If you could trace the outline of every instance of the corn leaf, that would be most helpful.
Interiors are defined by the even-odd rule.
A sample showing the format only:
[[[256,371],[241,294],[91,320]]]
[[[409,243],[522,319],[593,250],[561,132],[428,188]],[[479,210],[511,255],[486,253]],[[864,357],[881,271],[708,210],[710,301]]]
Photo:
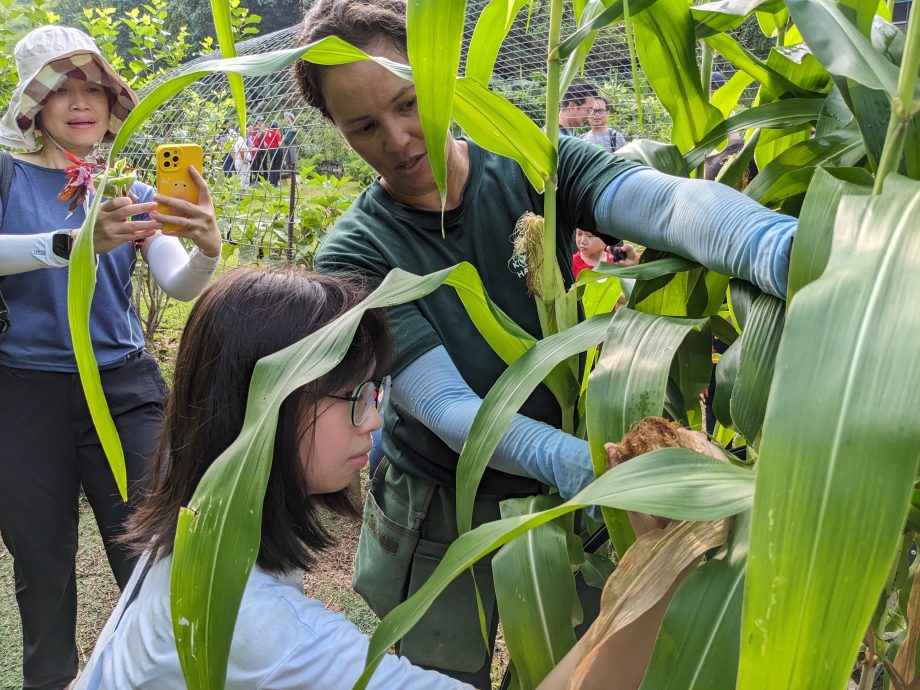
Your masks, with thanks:
[[[634,424],[645,417],[662,414],[669,372],[677,350],[692,331],[708,331],[708,320],[682,320],[666,317],[658,317],[623,308],[616,312],[607,329],[597,364],[588,379],[586,399],[587,434],[595,476],[607,473],[607,459],[604,443],[619,441]],[[603,508],[602,513],[616,552],[622,556],[635,541],[635,537],[624,512]]]
[[[103,392],[99,370],[93,351],[90,330],[90,310],[95,288],[96,265],[92,231],[102,199],[101,194],[97,194],[92,200],[83,226],[72,247],[68,277],[67,306],[69,326],[78,371],[89,411],[122,500],[128,502],[125,458],[122,445]],[[98,187],[103,189],[108,176],[107,171]]]
[[[226,0],[210,0],[212,15],[219,47],[223,58],[232,58],[237,55],[231,20],[230,3]],[[246,99],[242,76],[228,72],[227,77],[239,120],[240,133],[245,137],[247,132],[246,117]]]
[[[479,559],[523,533],[580,508],[596,505],[646,512],[673,519],[712,520],[724,518],[750,508],[754,475],[749,471],[682,448],[667,448],[640,456],[611,470],[561,506],[536,514],[505,519],[481,525],[461,535],[449,548],[438,567],[418,592],[391,611],[380,623],[370,642],[366,667],[354,689],[363,690],[386,651],[413,626],[447,585]]]
[[[597,31],[592,31],[585,36],[567,58],[560,78],[559,93],[564,94],[575,78],[583,69],[585,60],[592,49],[597,35]],[[603,0],[590,0],[576,20],[579,27],[591,22],[606,10]]]
[[[726,552],[706,562],[685,580],[673,597],[662,624],[647,671],[639,690],[708,690],[733,687],[737,675],[742,604],[750,524],[750,513],[741,513],[736,517]]]
[[[649,166],[668,174],[683,177],[689,177],[688,165],[676,146],[650,140],[640,139],[635,139],[617,150],[617,155]]]
[[[715,389],[713,394],[712,405],[713,411],[719,423],[726,427],[732,427],[732,419],[730,409],[730,404],[733,391],[738,375],[743,347],[744,337],[742,333],[722,354],[715,371]]]
[[[668,256],[652,261],[644,262],[634,266],[621,266],[604,262],[598,263],[594,268],[581,270],[575,285],[581,285],[611,276],[641,280],[653,280],[673,274],[698,268],[699,264],[687,259],[675,256]]]
[[[549,522],[525,533],[503,546],[493,558],[492,568],[496,599],[503,628],[505,641],[522,688],[535,688],[574,645],[576,640],[572,620],[572,610],[578,606],[575,578],[570,565],[566,530],[561,522]],[[558,495],[544,494],[530,497],[504,500],[500,505],[502,518],[522,516],[556,507],[562,503]]]
[[[790,302],[799,290],[819,277],[823,273],[830,255],[833,237],[834,222],[840,201],[844,195],[863,195],[871,193],[871,186],[861,185],[836,178],[824,169],[819,169],[815,173],[805,198],[800,216],[799,227],[807,228],[807,232],[800,232],[793,243],[788,282],[787,301]]]
[[[786,190],[794,188],[794,194],[805,190],[809,178],[802,181],[802,170],[812,169],[809,174],[818,166],[852,166],[864,157],[864,149],[859,134],[852,129],[847,129],[816,139],[812,139],[799,143],[783,152],[761,171],[744,191],[745,194],[763,203],[767,200],[781,198]],[[783,178],[792,173],[796,174],[786,180],[792,183],[783,183]]]
[[[604,11],[589,21],[581,22],[577,30],[560,43],[558,51],[560,59],[564,60],[570,57],[586,39],[590,41],[590,36],[598,30],[622,21],[624,17],[624,0],[617,0],[608,4]],[[654,4],[659,0],[630,0],[629,5],[630,16],[634,17]]]
[[[776,12],[784,7],[782,0],[719,0],[715,2],[698,5],[691,8],[692,16],[695,22],[695,35],[697,39],[729,31],[738,27],[754,12]]]
[[[752,128],[783,128],[816,121],[820,114],[825,103],[822,99],[802,98],[793,98],[769,103],[748,109],[722,122],[708,132],[695,148],[685,155],[686,165],[692,169],[700,165],[714,148],[731,133]]]
[[[754,81],[753,77],[741,71],[737,71],[729,80],[726,84],[716,90],[711,96],[711,102],[722,114],[723,118],[728,118],[736,107],[743,93]]]
[[[825,93],[831,84],[831,76],[810,50],[804,41],[790,45],[775,47],[771,50],[767,58],[767,65],[804,91]]]
[[[673,120],[672,141],[682,152],[688,151],[722,119],[720,112],[708,102],[708,92],[703,91],[697,64],[693,22],[686,0],[658,0],[646,10],[633,16],[636,38],[636,48],[644,73]]]
[[[674,588],[683,571],[691,566],[707,551],[722,545],[728,535],[729,519],[711,522],[686,522],[675,525],[667,530],[657,529],[644,534],[623,558],[604,588],[600,614],[588,633],[586,643],[589,650],[574,672],[569,687],[573,690],[585,690],[607,686],[611,678],[617,678],[619,687],[634,687],[641,679],[650,651],[636,649],[623,630],[653,608],[663,606],[662,601]]]
[[[419,117],[426,144],[428,158],[434,179],[440,191],[442,210],[446,201],[447,183],[446,151],[456,79],[459,68],[466,4],[466,0],[409,0],[407,4],[406,32],[408,53],[415,85]]]
[[[365,53],[335,36],[331,36],[308,45],[261,54],[204,61],[191,65],[177,75],[157,85],[129,114],[113,142],[108,158],[109,163],[113,162],[128,140],[146,120],[170,98],[187,86],[209,74],[217,72],[231,73],[247,76],[263,76],[281,71],[300,58],[319,64],[334,65],[372,59]],[[386,60],[376,60],[380,64],[389,68]]]
[[[762,32],[769,38],[777,38],[779,34],[780,30],[785,30],[788,25],[790,16],[788,11],[783,4],[782,10],[776,12],[760,11],[756,12],[756,17]]]
[[[503,97],[485,88],[479,81],[465,77],[456,80],[456,89],[453,104],[453,118],[481,147],[517,161],[533,186],[539,192],[543,191],[546,179],[555,168],[556,152],[545,135],[535,123]]]
[[[457,265],[445,282],[456,290],[468,314],[479,332],[492,348],[506,364],[511,364],[534,345],[537,341],[502,311],[486,294],[479,275],[471,264],[464,262]],[[547,375],[544,382],[562,407],[573,405],[577,383],[573,374],[561,363]]]
[[[839,5],[831,0],[787,0],[787,4],[796,25],[813,53],[831,74],[854,80],[867,88],[884,91],[891,99],[897,96],[898,69],[846,18]]]
[[[775,98],[788,92],[798,94],[800,89],[778,72],[741,45],[728,34],[715,34],[704,39],[712,48],[729,62],[755,79]]]
[[[760,447],[743,618],[739,690],[784,688],[837,689],[845,686],[857,652],[898,549],[916,474],[920,433],[916,420],[920,404],[920,366],[914,345],[920,334],[920,314],[904,308],[904,297],[920,291],[920,240],[913,220],[920,211],[920,184],[891,176],[880,196],[843,198],[834,235],[858,238],[858,252],[833,250],[825,274],[799,291],[788,312]],[[885,342],[884,358],[872,345]]]
[[[733,386],[730,401],[730,413],[733,424],[756,450],[758,438],[763,423],[780,340],[783,330],[785,303],[770,295],[763,294],[754,301],[744,332],[744,341],[737,378]]]
[[[663,408],[665,390],[672,361],[678,348],[691,332],[709,333],[708,319],[683,319],[651,315],[621,307],[615,314],[608,327],[597,365],[589,378],[587,406],[588,414],[588,438],[597,471],[606,471],[606,454],[602,445],[609,441],[619,441],[637,421],[651,415],[660,415]]]
[[[528,0],[491,0],[482,11],[474,29],[467,52],[465,76],[476,80],[485,86],[489,84],[499,50],[513,23],[516,16]]]
[[[483,473],[494,451],[515,414],[546,375],[567,358],[584,351],[601,341],[611,314],[602,314],[593,317],[572,328],[541,340],[506,369],[488,392],[475,418],[457,463],[457,515],[458,531],[462,534],[470,530],[474,500]]]

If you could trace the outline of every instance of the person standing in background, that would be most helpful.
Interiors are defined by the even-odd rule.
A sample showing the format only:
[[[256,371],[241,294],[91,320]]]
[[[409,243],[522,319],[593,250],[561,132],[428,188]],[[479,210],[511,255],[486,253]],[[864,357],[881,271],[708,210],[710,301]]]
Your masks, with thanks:
[[[593,104],[588,111],[588,122],[591,129],[579,138],[606,150],[611,154],[627,144],[625,137],[619,132],[610,126],[608,122],[610,111],[609,101],[599,95],[593,99]]]
[[[575,136],[577,128],[584,126],[588,110],[597,94],[594,88],[584,83],[574,82],[567,89],[562,99],[559,117],[559,135]]]
[[[289,173],[296,178],[297,171],[296,167],[297,159],[297,153],[296,140],[298,131],[294,124],[295,120],[295,116],[292,112],[288,111],[284,113],[284,126],[282,130],[283,163],[282,172]]]
[[[276,186],[280,183],[280,172],[282,152],[281,146],[282,140],[277,121],[272,120],[268,130],[264,132],[260,149],[265,154],[263,159],[265,168],[268,174],[269,183]]]
[[[264,177],[265,163],[265,158],[262,141],[265,131],[264,116],[260,114],[255,117],[255,122],[249,130],[246,143],[250,149],[252,155],[251,172],[251,183],[255,183],[260,176]]]
[[[156,361],[147,351],[139,318],[132,306],[132,277],[140,252],[157,284],[170,296],[185,301],[195,298],[210,280],[220,260],[222,239],[206,182],[195,168],[189,170],[198,189],[197,204],[158,194],[152,187],[135,181],[127,193],[101,202],[93,227],[83,228],[92,193],[70,200],[72,173],[94,158],[102,141],[111,142],[139,100],[129,86],[104,58],[91,38],[82,31],[62,26],[43,26],[27,34],[13,50],[19,80],[0,123],[0,143],[21,152],[11,156],[9,195],[0,204],[0,284],[12,321],[0,344],[0,535],[13,560],[17,601],[22,622],[23,687],[59,690],[69,685],[79,669],[76,643],[77,595],[78,503],[81,489],[91,505],[113,575],[120,589],[128,583],[136,558],[120,540],[126,518],[145,489],[141,480],[153,459],[167,390]],[[70,256],[74,238],[83,231],[93,233],[96,286],[88,325],[103,391],[124,450],[128,502],[123,502],[90,415],[80,382],[68,320],[67,298]],[[165,223],[179,226],[173,237],[159,232]],[[191,239],[195,247],[188,254],[177,237]],[[169,208],[160,212],[156,201]]]

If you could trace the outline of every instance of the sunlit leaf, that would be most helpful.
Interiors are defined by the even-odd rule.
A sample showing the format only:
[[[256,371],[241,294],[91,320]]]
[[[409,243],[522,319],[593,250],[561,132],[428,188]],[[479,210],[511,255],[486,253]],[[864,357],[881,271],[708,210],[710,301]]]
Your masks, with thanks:
[[[72,248],[68,276],[67,305],[69,328],[81,383],[89,411],[122,500],[127,501],[127,477],[123,448],[103,392],[99,370],[93,351],[90,330],[90,310],[95,288],[96,265],[92,231],[79,232]],[[98,193],[89,208],[83,228],[93,228],[102,198]],[[109,173],[105,173],[100,187],[104,187]]]
[[[729,118],[712,129],[699,143],[694,149],[684,156],[689,168],[694,168],[701,164],[716,145],[730,133],[753,128],[783,128],[815,121],[821,113],[824,103],[822,99],[802,98],[795,98],[763,104],[749,109]]]
[[[230,3],[226,0],[210,0],[211,10],[219,47],[223,58],[232,58],[237,55],[231,19]],[[239,74],[228,73],[227,78],[236,109],[239,123],[240,131],[244,136],[247,131],[246,118],[246,97],[242,78]]]
[[[448,183],[445,152],[449,131],[455,84],[460,62],[466,4],[466,0],[408,0],[407,7],[406,28],[408,55],[413,72],[419,117],[426,144],[427,155],[434,179],[440,191],[442,209],[446,201]]]
[[[477,22],[468,47],[465,76],[477,80],[485,86],[489,84],[499,50],[518,13],[529,0],[491,0],[483,9]]]
[[[453,118],[483,148],[516,160],[536,190],[542,192],[547,178],[555,167],[556,153],[546,136],[535,123],[503,97],[487,89],[479,81],[468,78],[456,79],[456,88],[453,106]]]
[[[683,0],[659,0],[644,11],[633,16],[636,38],[636,48],[643,71],[662,103],[671,115],[673,121],[672,142],[683,152],[688,151],[721,120],[721,113],[709,103],[708,93],[703,90],[696,61],[693,23],[688,4]]]
[[[865,87],[884,91],[891,99],[897,94],[898,68],[886,59],[857,28],[845,16],[838,5],[832,0],[786,0],[795,23],[811,50],[831,74],[855,80]]]
[[[717,0],[719,1],[692,6],[692,15],[696,24],[695,29],[696,38],[700,39],[712,35],[726,32],[736,28],[742,24],[746,18],[756,11],[765,12],[776,12],[784,7],[782,0]]]
[[[739,688],[840,688],[846,685],[858,649],[898,549],[916,474],[920,433],[916,420],[920,404],[920,365],[914,344],[920,335],[920,314],[903,308],[903,297],[920,291],[920,241],[913,219],[920,210],[920,184],[890,177],[881,196],[843,198],[835,234],[859,238],[860,251],[834,251],[823,275],[799,291],[788,311],[761,442],[743,619]],[[873,344],[885,342],[885,357],[879,357]]]

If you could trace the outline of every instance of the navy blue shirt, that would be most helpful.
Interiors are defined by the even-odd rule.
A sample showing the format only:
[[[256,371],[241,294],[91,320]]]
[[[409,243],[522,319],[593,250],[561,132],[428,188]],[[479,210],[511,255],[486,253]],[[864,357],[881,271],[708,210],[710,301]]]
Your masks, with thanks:
[[[49,267],[13,275],[0,276],[0,289],[9,306],[11,326],[0,342],[0,365],[25,369],[64,372],[77,372],[67,317],[67,288],[69,267]],[[129,242],[99,256],[96,277],[97,282],[91,309],[90,330],[94,352],[101,369],[116,368],[144,348],[144,338],[139,320],[131,302],[133,272],[137,257],[134,245]],[[80,227],[86,218],[83,208],[79,208],[67,219],[68,202],[60,202],[57,197],[67,178],[63,170],[46,168],[16,159],[7,208],[3,209],[0,233],[22,235],[37,234]],[[146,185],[136,182],[132,190],[141,203],[151,200],[154,190]]]

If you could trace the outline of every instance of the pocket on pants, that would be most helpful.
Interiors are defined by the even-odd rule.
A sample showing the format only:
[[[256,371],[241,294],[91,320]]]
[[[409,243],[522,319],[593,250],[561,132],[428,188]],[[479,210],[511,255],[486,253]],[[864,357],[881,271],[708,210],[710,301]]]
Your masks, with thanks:
[[[356,556],[352,586],[365,600],[377,616],[382,618],[405,598],[411,563],[420,535],[420,530],[409,527],[386,515],[380,507],[374,493],[381,486],[373,481],[367,493],[363,514],[363,521]]]
[[[483,638],[473,578],[467,570],[453,581],[437,598],[424,615],[400,642],[398,653],[414,663],[445,670],[471,673],[480,670],[490,657]],[[449,545],[420,539],[412,562],[408,594],[412,595],[428,580],[443,558]],[[473,566],[485,616],[487,631],[494,614],[495,600],[490,558]]]

